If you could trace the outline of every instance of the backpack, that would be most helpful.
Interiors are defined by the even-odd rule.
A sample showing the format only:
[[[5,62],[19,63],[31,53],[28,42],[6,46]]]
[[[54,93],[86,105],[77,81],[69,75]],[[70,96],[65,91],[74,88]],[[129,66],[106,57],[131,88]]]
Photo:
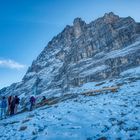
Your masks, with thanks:
[[[20,99],[18,98],[15,99],[15,104],[19,104]]]
[[[35,103],[35,98],[32,96],[30,99],[31,104],[32,103]]]

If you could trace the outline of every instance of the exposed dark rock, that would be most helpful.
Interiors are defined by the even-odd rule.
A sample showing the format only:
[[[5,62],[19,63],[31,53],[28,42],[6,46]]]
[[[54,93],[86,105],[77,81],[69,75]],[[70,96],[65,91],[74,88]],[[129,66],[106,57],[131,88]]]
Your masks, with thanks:
[[[88,24],[80,18],[75,19],[72,26],[67,25],[64,30],[52,39],[28,69],[27,73],[26,73],[21,82],[15,83],[8,87],[0,90],[0,94],[11,95],[19,95],[23,94],[26,96],[32,94],[38,95],[44,93],[49,96],[53,96],[59,93],[64,93],[70,90],[71,87],[75,87],[80,86],[85,83],[95,81],[100,81],[104,80],[108,78],[112,78],[119,77],[120,73],[128,69],[136,67],[140,65],[140,23],[137,23],[130,17],[123,18],[118,16],[111,12],[106,14],[102,17],[97,19]]]

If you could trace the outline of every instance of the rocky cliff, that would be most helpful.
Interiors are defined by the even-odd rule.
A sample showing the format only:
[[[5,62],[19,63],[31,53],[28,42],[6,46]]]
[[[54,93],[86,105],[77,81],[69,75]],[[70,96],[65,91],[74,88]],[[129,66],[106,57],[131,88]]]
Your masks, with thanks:
[[[128,69],[136,67],[140,65],[140,23],[135,22],[131,17],[122,18],[118,16],[111,12],[106,14],[102,17],[95,20],[88,24],[80,18],[74,19],[73,26],[67,25],[63,31],[52,39],[28,69],[27,73],[26,73],[21,82],[12,84],[11,86],[4,88],[0,91],[2,95],[3,94],[7,95],[11,94],[15,95],[15,94],[24,96],[34,94],[39,95],[54,96],[60,93],[67,93],[72,88],[78,87],[85,83],[96,81],[99,81],[107,79],[116,78],[120,76],[120,73]]]

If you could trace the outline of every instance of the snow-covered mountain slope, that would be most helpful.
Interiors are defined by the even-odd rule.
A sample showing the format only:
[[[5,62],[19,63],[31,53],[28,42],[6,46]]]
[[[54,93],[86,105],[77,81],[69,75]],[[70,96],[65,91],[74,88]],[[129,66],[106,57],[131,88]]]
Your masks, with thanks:
[[[65,94],[69,92],[71,88],[76,88],[90,82],[101,81],[107,79],[119,77],[121,72],[131,68],[138,67],[140,64],[140,24],[136,22],[130,17],[123,18],[118,16],[111,12],[98,19],[87,24],[80,18],[76,18],[73,23],[73,26],[66,26],[64,30],[59,34],[52,39],[32,64],[23,78],[21,82],[13,84],[10,86],[2,89],[0,92],[1,95],[20,95],[25,97],[29,96],[33,94],[37,95],[44,95],[48,97],[57,96],[61,94]]]
[[[117,92],[109,92],[106,94],[102,94],[95,96],[86,96],[80,95],[76,98],[72,99],[49,106],[44,106],[35,110],[31,112],[25,112],[21,114],[0,121],[0,139],[3,140],[140,140],[140,67],[131,69],[124,71],[118,79],[110,80],[105,80],[102,82],[93,82],[87,83],[80,88],[73,88],[73,95],[90,89],[100,89],[104,87],[116,86],[116,85],[120,86]]]
[[[88,24],[87,24],[79,18],[74,19],[73,26],[67,26],[62,32],[52,39],[29,68],[21,82],[12,84],[11,86],[4,88],[0,90],[0,95],[18,95],[21,99],[21,105],[24,109],[28,106],[27,99],[33,94],[39,99],[44,95],[49,99],[56,96],[61,99],[53,105],[48,105],[38,108],[31,112],[25,112],[9,118],[0,121],[0,140],[79,140],[140,140],[140,61],[140,24],[135,22],[131,17],[122,18],[112,13],[108,13],[94,21]],[[99,90],[107,87],[118,87],[117,91],[99,91]],[[91,90],[98,90],[99,95],[80,94]],[[62,100],[67,95],[74,95],[74,98],[62,102]]]

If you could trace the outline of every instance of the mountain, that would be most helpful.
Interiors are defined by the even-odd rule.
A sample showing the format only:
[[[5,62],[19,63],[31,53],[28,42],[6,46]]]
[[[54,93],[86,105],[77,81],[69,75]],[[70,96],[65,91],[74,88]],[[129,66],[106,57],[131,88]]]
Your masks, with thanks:
[[[74,19],[73,26],[67,25],[62,32],[53,38],[39,55],[36,60],[33,61],[27,72],[23,78],[21,82],[12,84],[11,86],[2,89],[0,92],[3,95],[18,95],[25,96],[34,94],[39,95],[44,95],[48,97],[62,95],[71,92],[73,88],[79,87],[89,82],[95,82],[119,77],[121,72],[131,68],[134,68],[140,65],[140,23],[135,22],[131,17],[122,18],[111,12],[104,15],[104,16],[93,21],[88,24],[80,18]]]
[[[5,140],[76,140],[140,140],[140,87],[139,89],[140,81],[140,23],[135,22],[131,17],[122,18],[111,12],[106,14],[102,17],[88,24],[79,18],[74,19],[73,26],[66,26],[63,31],[52,39],[28,69],[28,70],[21,82],[12,84],[11,86],[4,88],[0,90],[1,95],[19,95],[21,99],[19,111],[17,115],[12,116],[0,121],[0,139]],[[29,107],[29,96],[34,95],[36,95],[37,103],[40,103],[40,97],[45,95],[47,98],[47,104],[43,105],[37,104],[36,107],[33,111],[27,111],[24,109]]]

